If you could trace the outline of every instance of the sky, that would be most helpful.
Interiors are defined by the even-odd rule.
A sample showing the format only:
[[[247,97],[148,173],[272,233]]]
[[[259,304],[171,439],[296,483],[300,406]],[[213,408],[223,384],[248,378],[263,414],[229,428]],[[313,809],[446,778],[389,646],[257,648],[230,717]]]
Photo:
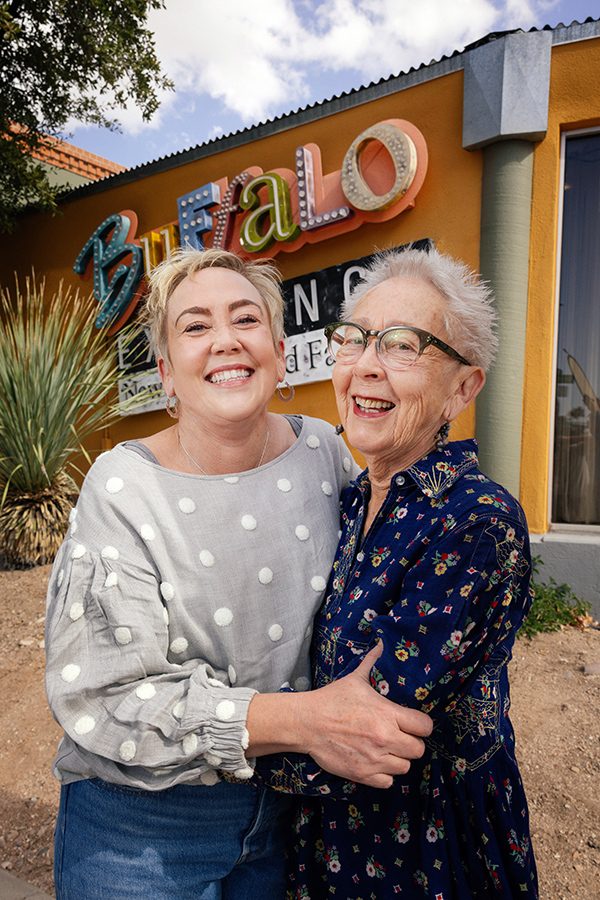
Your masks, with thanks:
[[[119,133],[73,122],[68,124],[65,137],[70,143],[130,168],[193,147],[211,140],[400,73],[450,54],[494,31],[537,28],[600,18],[600,0],[217,0],[166,0],[166,8],[149,13],[148,25],[155,35],[156,50],[164,71],[174,82],[175,90],[161,95],[161,106],[150,123],[144,123],[135,107],[115,111],[123,130]]]

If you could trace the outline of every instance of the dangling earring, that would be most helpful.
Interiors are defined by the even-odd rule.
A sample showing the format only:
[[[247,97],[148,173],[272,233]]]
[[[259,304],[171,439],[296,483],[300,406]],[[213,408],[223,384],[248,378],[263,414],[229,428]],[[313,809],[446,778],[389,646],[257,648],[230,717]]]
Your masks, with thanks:
[[[278,384],[276,391],[281,401],[287,403],[293,400],[295,394],[295,390],[294,386],[289,384],[285,379],[280,385]],[[284,395],[282,391],[288,389],[289,392],[287,396]]]
[[[167,396],[165,407],[167,412],[172,419],[177,419],[179,416],[179,399],[175,394],[173,399]],[[171,405],[171,399],[175,400]]]
[[[337,435],[341,435],[344,431],[345,430],[343,425],[342,424],[338,424],[335,428],[335,432]]]
[[[436,435],[435,448],[437,452],[442,452],[447,442],[450,429],[450,424],[447,420],[440,428]]]

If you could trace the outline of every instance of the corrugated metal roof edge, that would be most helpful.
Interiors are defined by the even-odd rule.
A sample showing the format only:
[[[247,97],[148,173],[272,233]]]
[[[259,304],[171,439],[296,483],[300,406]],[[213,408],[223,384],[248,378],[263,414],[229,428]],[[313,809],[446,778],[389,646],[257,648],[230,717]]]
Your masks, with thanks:
[[[203,144],[172,154],[66,192],[59,198],[59,204],[105,191],[134,181],[141,177],[159,173],[211,155],[215,153],[252,142],[334,114],[462,69],[464,54],[474,47],[513,31],[493,33],[460,51],[456,50],[452,54],[397,75],[389,76],[371,84],[282,115],[266,122],[257,124],[225,136],[221,136]],[[595,20],[590,17],[583,23],[574,22],[567,26],[558,24],[553,30],[549,25],[541,29],[531,28],[528,33],[544,30],[552,31],[553,44],[562,44],[600,37],[600,19]]]

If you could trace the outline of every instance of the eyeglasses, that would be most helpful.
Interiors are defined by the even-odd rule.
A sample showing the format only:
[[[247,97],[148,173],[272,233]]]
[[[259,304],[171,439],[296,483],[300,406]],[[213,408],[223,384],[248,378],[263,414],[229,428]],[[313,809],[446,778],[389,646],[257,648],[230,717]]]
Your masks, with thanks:
[[[358,324],[338,322],[326,325],[325,330],[330,355],[337,361],[347,364],[356,362],[361,356],[366,348],[371,337],[376,338],[376,351],[381,362],[389,368],[399,370],[410,367],[421,355],[428,346],[434,346],[463,364],[468,366],[472,365],[454,349],[427,331],[408,325],[392,326],[381,331],[366,330]]]

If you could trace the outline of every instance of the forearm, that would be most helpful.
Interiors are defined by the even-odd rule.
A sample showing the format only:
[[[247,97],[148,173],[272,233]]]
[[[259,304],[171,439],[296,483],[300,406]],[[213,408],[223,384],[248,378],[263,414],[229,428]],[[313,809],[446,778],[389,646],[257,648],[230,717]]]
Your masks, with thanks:
[[[356,672],[315,691],[297,694],[255,695],[249,705],[247,723],[249,738],[247,755],[251,757],[274,753],[297,752],[309,754],[320,767],[333,774],[376,787],[389,787],[393,775],[406,773],[412,759],[421,757],[424,747],[421,738],[430,734],[431,720],[421,713],[394,704],[373,690],[368,682],[369,673],[381,649],[376,647],[367,657]]]

